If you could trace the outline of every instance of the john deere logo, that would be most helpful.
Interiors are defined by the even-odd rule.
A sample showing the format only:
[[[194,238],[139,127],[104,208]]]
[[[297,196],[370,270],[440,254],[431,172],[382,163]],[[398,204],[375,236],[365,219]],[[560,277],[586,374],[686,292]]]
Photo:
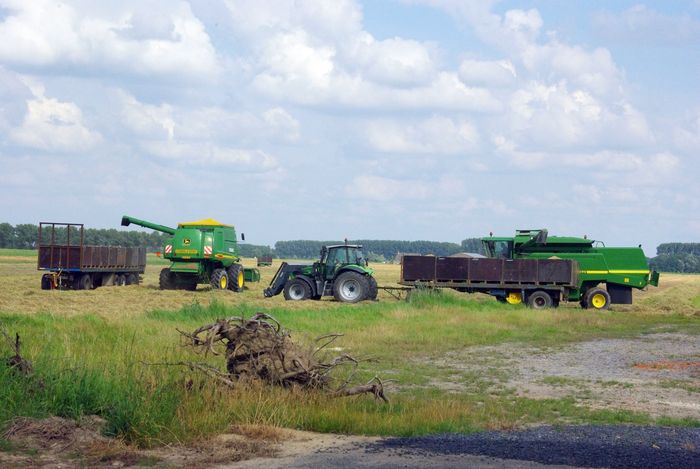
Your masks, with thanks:
[[[187,246],[191,244],[191,240],[188,238],[184,238],[183,241],[183,245],[186,245]]]

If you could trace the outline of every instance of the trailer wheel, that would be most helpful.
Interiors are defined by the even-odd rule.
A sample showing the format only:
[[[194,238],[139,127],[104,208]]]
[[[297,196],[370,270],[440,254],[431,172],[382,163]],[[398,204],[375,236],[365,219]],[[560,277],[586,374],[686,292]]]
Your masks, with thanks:
[[[541,290],[539,290],[530,294],[527,301],[529,307],[533,309],[544,309],[552,307],[553,303],[552,297],[546,292]]]
[[[41,289],[44,290],[49,290],[52,288],[52,284],[53,282],[50,274],[44,274],[41,279]]]
[[[334,296],[337,301],[349,303],[355,303],[367,299],[369,290],[369,284],[366,276],[352,271],[341,273],[335,280],[333,288]]]
[[[244,290],[245,280],[244,271],[243,267],[239,264],[232,264],[227,270],[229,282],[228,287],[231,291],[239,292]]]
[[[609,293],[604,289],[596,287],[591,289],[586,292],[584,301],[585,305],[584,307],[597,310],[608,310],[611,300]]]
[[[159,277],[159,286],[161,290],[171,290],[175,289],[175,279],[174,275],[169,268],[165,268],[161,270]]]
[[[287,281],[283,291],[285,300],[299,301],[306,300],[311,298],[311,288],[307,282],[299,278],[295,278]]]
[[[130,285],[138,285],[139,281],[138,276],[132,273],[130,273],[125,276],[125,283],[127,286]]]
[[[218,289],[225,290],[229,287],[229,278],[227,273],[225,269],[221,268],[218,268],[213,271],[211,278],[211,284],[214,289]]]
[[[89,273],[88,275],[87,273],[81,276],[79,282],[79,289],[84,290],[89,290],[93,289],[93,283],[92,278]]]
[[[117,274],[116,273],[114,282],[115,286],[124,286],[126,282],[125,276],[120,274]]]

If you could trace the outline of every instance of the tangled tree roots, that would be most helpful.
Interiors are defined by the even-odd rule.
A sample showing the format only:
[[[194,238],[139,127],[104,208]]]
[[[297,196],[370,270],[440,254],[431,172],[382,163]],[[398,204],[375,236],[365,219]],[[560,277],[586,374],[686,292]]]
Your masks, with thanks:
[[[278,321],[265,313],[258,313],[248,320],[240,317],[219,320],[214,323],[202,326],[191,333],[179,331],[185,340],[185,346],[191,346],[199,353],[219,355],[221,346],[225,347],[227,373],[223,373],[216,369],[207,365],[194,363],[178,363],[187,366],[232,387],[240,380],[259,380],[284,387],[295,386],[307,388],[331,390],[330,394],[336,396],[346,396],[369,393],[386,402],[383,383],[377,376],[367,384],[349,387],[349,383],[358,364],[358,360],[346,354],[338,356],[325,362],[319,358],[319,353],[343,334],[330,334],[316,339],[317,346],[311,350],[306,350],[293,342],[288,332],[284,331]],[[333,386],[331,371],[342,365],[348,365],[352,368],[349,376],[340,386]]]
[[[21,342],[19,334],[16,334],[14,342],[8,333],[4,330],[0,328],[0,332],[4,338],[8,346],[14,351],[14,355],[6,359],[6,365],[24,375],[28,375],[32,373],[33,369],[32,363],[21,356],[20,352]]]

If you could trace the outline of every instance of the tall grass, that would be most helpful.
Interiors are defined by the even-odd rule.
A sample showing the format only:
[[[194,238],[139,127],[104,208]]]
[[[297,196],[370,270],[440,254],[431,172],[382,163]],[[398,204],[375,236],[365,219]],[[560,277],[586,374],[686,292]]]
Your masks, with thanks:
[[[532,400],[517,398],[507,391],[495,395],[482,390],[454,395],[425,385],[449,372],[432,366],[423,359],[471,345],[494,344],[506,341],[549,345],[600,336],[619,336],[649,331],[661,325],[694,333],[700,332],[700,324],[691,316],[611,312],[600,313],[567,308],[537,312],[448,293],[439,295],[414,295],[409,303],[389,302],[342,305],[326,302],[310,302],[289,310],[284,302],[264,309],[291,331],[293,339],[311,346],[314,337],[332,332],[346,333],[336,344],[345,353],[378,360],[361,364],[357,378],[360,382],[377,374],[400,380],[400,389],[390,392],[391,404],[385,405],[364,396],[347,399],[332,399],[321,393],[276,388],[264,385],[243,387],[233,390],[217,386],[183,367],[155,364],[202,360],[223,369],[223,358],[194,356],[189,349],[180,347],[178,329],[190,330],[221,317],[250,316],[262,309],[257,303],[242,303],[234,306],[215,301],[205,305],[194,302],[177,310],[158,309],[137,315],[107,318],[97,314],[63,315],[39,313],[33,315],[0,313],[0,325],[9,331],[19,333],[24,341],[23,355],[34,362],[35,375],[25,378],[0,365],[0,423],[19,415],[38,416],[56,415],[74,418],[94,413],[108,420],[108,433],[142,446],[189,440],[223,431],[231,424],[254,423],[322,431],[399,435],[509,427],[534,422],[581,421],[649,422],[651,418],[635,413],[586,410],[567,400]],[[0,348],[0,357],[10,354]]]

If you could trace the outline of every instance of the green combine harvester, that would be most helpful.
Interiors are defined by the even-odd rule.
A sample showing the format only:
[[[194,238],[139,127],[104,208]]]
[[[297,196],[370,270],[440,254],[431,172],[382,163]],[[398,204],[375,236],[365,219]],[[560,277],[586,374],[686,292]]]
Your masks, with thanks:
[[[546,228],[537,230],[517,230],[515,237],[498,237],[490,236],[482,239],[483,247],[489,258],[513,259],[557,259],[572,260],[578,262],[578,278],[576,284],[566,291],[566,300],[579,302],[583,308],[607,309],[610,304],[632,304],[632,289],[643,289],[649,285],[658,286],[659,273],[651,270],[641,247],[606,247],[603,243],[582,237],[571,237],[549,236]],[[505,292],[498,299],[514,304],[526,301],[522,291],[514,290]]]
[[[283,292],[286,300],[298,301],[311,299],[318,300],[325,296],[334,296],[337,301],[349,303],[354,303],[365,300],[375,300],[378,292],[377,283],[373,276],[373,270],[369,267],[360,245],[352,245],[347,243],[339,245],[322,246],[319,260],[311,264],[291,264],[283,262],[271,282],[269,287],[264,290],[264,297],[272,297]]]
[[[236,232],[233,226],[224,224],[212,219],[206,219],[178,224],[176,229],[127,216],[122,216],[121,226],[128,226],[134,224],[172,235],[172,238],[166,240],[163,250],[163,257],[171,261],[171,265],[160,272],[159,285],[162,290],[178,289],[193,290],[201,283],[210,283],[213,288],[238,292],[244,290],[246,282],[258,282],[260,278],[259,270],[252,268],[245,268],[239,262]]]

